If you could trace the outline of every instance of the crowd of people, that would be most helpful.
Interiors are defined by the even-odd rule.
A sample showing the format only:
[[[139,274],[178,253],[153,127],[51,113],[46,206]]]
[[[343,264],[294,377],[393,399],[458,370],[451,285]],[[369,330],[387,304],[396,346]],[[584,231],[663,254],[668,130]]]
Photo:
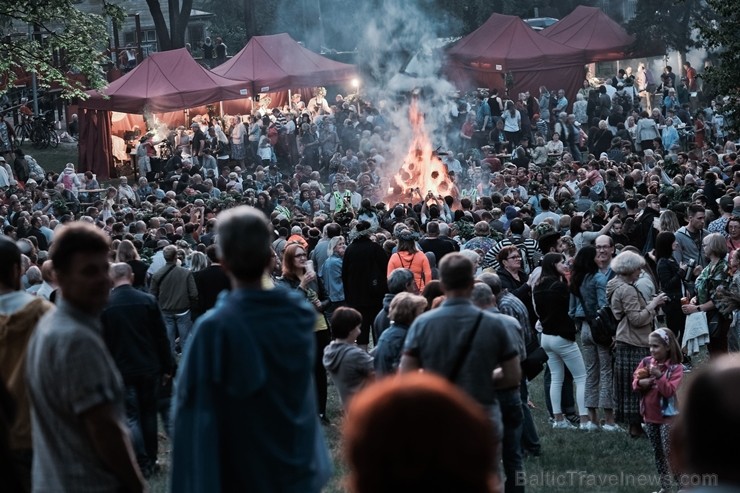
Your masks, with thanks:
[[[661,77],[662,104],[654,108],[644,65],[634,78],[625,70],[596,88],[586,84],[572,105],[563,91],[524,93],[511,102],[494,90],[459,97],[451,107],[447,152],[439,152],[452,185],[448,194],[414,188],[388,198],[388,178],[398,171],[391,108],[339,95],[331,106],[321,90],[306,106],[298,97],[282,109],[261,108],[247,119],[200,117],[173,135],[173,154],[162,169],[153,169],[145,151],[153,136],[143,135],[138,179],[131,185],[125,176],[102,187],[92,173],[79,174],[70,162],[61,173],[45,172],[34,159],[9,144],[0,159],[0,214],[4,222],[0,248],[0,369],[4,431],[0,445],[17,490],[146,490],[146,478],[157,472],[157,416],[172,439],[172,491],[319,491],[332,472],[321,428],[338,418],[326,411],[329,381],[340,393],[353,491],[398,491],[401,484],[428,484],[432,491],[488,491],[500,460],[505,492],[524,491],[518,478],[526,456],[544,454],[527,397],[540,372],[552,429],[648,436],[664,492],[673,489],[678,473],[715,472],[694,449],[706,412],[701,403],[686,402],[688,418],[673,432],[685,455],[669,467],[671,427],[676,419],[676,391],[700,345],[707,344],[712,359],[740,349],[740,169],[719,98],[700,109],[671,95],[694,80]],[[416,453],[412,476],[397,478],[388,461],[405,464]],[[406,432],[420,439],[396,448],[381,439]],[[607,308],[616,321],[606,341],[598,331]],[[737,370],[724,368],[702,377],[715,385]],[[720,470],[723,482],[738,483],[734,469]],[[445,436],[433,444],[424,431],[426,425]],[[687,398],[712,390],[692,388]]]

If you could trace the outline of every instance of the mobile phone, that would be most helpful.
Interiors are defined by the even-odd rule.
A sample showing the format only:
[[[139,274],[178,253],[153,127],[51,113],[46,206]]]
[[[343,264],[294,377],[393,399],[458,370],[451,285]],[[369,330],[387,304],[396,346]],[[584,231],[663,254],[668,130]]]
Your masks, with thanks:
[[[305,266],[306,272],[314,272],[314,265],[312,260],[307,260]]]

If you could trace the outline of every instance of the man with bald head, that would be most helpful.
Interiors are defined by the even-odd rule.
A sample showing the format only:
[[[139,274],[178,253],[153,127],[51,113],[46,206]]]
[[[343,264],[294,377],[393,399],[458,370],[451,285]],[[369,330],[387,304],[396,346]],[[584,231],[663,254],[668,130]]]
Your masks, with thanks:
[[[113,288],[107,305],[102,314],[103,338],[123,378],[125,389],[126,412],[138,463],[146,478],[154,471],[157,456],[157,392],[162,378],[171,378],[173,361],[162,315],[156,300],[153,296],[136,289],[132,285],[134,277],[131,266],[126,263],[111,264],[110,272]]]

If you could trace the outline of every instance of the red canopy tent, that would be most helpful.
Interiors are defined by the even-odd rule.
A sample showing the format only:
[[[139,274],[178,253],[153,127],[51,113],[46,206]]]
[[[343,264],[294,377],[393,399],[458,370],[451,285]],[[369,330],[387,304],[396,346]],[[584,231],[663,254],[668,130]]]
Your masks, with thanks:
[[[631,57],[628,53],[634,41],[634,37],[628,34],[624,28],[614,21],[599,8],[585,6],[578,6],[570,14],[554,24],[541,31],[542,35],[551,40],[582,50],[586,62],[593,62],[625,59]]]
[[[134,69],[102,90],[87,92],[89,98],[79,103],[79,123],[80,129],[79,152],[79,172],[90,170],[103,179],[107,179],[112,161],[111,148],[111,111],[136,114],[173,112],[180,111],[214,102],[244,98],[252,95],[247,82],[231,80],[210,72],[195,61],[185,48],[158,53],[153,53]]]
[[[156,113],[182,110],[224,100],[244,98],[252,95],[245,80],[231,80],[211,72],[197,63],[185,48],[151,54],[133,70],[100,91],[88,91],[89,98],[79,104],[83,108],[114,111],[126,113],[142,114],[146,111]]]
[[[234,80],[251,81],[251,94],[272,92],[300,88],[340,84],[358,76],[355,66],[334,61],[308,50],[295,41],[287,33],[263,36],[254,36],[241,51],[224,63],[213,69],[214,73]]]
[[[546,85],[550,90],[565,89],[570,100],[581,86],[585,73],[583,56],[580,50],[569,47],[544,37],[533,30],[519,17],[494,13],[485,23],[473,32],[456,43],[449,49],[446,70],[449,77],[462,87],[483,87],[505,89],[504,78],[506,73],[511,72],[513,79],[513,94],[529,91],[537,95],[539,86]]]

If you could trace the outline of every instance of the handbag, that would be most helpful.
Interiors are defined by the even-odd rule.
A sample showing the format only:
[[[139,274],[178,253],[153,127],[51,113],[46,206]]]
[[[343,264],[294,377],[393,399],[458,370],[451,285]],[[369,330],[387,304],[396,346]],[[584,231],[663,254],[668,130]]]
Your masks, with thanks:
[[[525,360],[521,362],[522,371],[527,380],[531,381],[543,371],[545,365],[549,358],[545,351],[541,346],[536,337],[532,337],[532,341],[526,346],[526,356]]]
[[[662,416],[666,417],[670,417],[675,416],[679,414],[676,397],[677,396],[673,395],[668,397],[661,396],[660,400]],[[666,378],[669,379],[671,375],[674,365],[670,365],[666,372]]]

